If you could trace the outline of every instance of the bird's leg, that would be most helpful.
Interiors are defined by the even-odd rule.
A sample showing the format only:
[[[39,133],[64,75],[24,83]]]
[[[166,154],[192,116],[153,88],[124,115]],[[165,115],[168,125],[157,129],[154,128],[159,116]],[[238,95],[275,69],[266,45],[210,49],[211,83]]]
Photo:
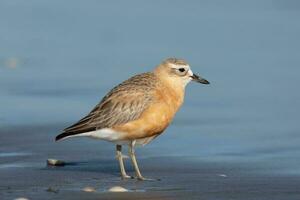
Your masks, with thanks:
[[[138,180],[144,180],[144,178],[141,174],[136,160],[134,148],[135,143],[135,139],[134,141],[131,141],[129,145],[129,154],[131,158],[132,162],[133,165],[135,170],[136,174]]]
[[[136,174],[138,180],[156,181],[160,181],[160,179],[151,179],[145,178],[142,176],[140,171],[138,165],[135,155],[135,151],[134,149],[135,143],[136,141],[134,140],[130,142],[129,147],[129,154],[131,158]]]
[[[126,174],[126,173],[123,160],[123,156],[121,150],[122,150],[122,146],[120,145],[116,145],[116,155],[117,153],[116,158],[118,159],[120,168],[121,174],[122,179],[130,178],[134,178],[130,176]]]

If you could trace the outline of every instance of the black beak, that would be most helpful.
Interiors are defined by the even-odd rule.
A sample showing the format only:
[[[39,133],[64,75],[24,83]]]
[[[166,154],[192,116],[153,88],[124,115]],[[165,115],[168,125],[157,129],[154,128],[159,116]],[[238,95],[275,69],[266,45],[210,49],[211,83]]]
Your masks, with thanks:
[[[209,81],[208,81],[205,79],[195,74],[191,75],[193,76],[189,76],[191,77],[193,81],[204,84],[210,84]]]

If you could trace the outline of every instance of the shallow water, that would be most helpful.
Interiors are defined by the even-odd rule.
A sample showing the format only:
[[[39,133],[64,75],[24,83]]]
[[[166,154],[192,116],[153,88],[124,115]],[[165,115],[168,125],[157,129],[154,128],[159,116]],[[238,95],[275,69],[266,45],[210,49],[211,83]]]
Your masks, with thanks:
[[[20,156],[25,152],[38,153],[49,156],[59,152],[59,150],[49,150],[53,147],[52,140],[56,132],[82,117],[101,99],[110,88],[134,74],[150,70],[164,58],[172,56],[184,58],[189,61],[193,71],[200,74],[211,82],[209,86],[192,83],[187,87],[185,103],[173,123],[166,132],[145,148],[137,150],[142,158],[171,157],[199,162],[207,161],[229,164],[250,165],[254,174],[294,176],[299,177],[300,136],[299,132],[300,106],[299,79],[300,67],[300,3],[296,1],[265,0],[261,1],[192,1],[188,3],[181,1],[142,2],[138,1],[111,1],[107,2],[93,1],[86,2],[62,1],[41,2],[32,0],[28,1],[7,1],[0,2],[0,135],[0,156],[5,165],[13,165],[17,161],[7,157],[17,151],[18,162],[22,164],[29,155]],[[106,143],[86,140],[67,141],[70,152],[78,146],[85,152],[89,152],[88,145],[97,145],[100,151],[110,146]],[[26,134],[22,134],[22,127],[40,127],[41,135],[23,143],[23,137],[31,138],[31,131],[25,130]],[[20,127],[19,136],[9,137],[11,127]],[[45,148],[27,144],[38,141],[49,142]]]

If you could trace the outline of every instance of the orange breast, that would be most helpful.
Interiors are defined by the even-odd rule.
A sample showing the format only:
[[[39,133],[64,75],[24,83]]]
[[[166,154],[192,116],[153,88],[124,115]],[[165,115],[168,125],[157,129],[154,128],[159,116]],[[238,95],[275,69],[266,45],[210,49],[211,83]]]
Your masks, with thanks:
[[[149,108],[145,110],[139,119],[130,122],[119,126],[113,127],[113,129],[123,134],[122,138],[125,140],[131,140],[143,138],[153,136],[161,133],[165,130],[172,120],[183,101],[183,93],[179,94],[172,90],[169,90],[169,88],[163,88],[155,91],[155,97],[156,101]]]

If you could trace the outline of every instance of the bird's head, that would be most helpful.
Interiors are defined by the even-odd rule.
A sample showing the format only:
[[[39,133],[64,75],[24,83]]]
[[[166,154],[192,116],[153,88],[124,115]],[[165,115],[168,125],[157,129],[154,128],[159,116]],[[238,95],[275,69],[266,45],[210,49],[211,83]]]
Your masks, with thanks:
[[[155,68],[154,73],[155,73],[160,77],[166,80],[172,84],[174,85],[181,86],[184,88],[190,81],[193,81],[204,84],[209,84],[209,82],[205,79],[198,75],[194,74],[190,68],[189,64],[184,60],[175,58],[168,58]]]

